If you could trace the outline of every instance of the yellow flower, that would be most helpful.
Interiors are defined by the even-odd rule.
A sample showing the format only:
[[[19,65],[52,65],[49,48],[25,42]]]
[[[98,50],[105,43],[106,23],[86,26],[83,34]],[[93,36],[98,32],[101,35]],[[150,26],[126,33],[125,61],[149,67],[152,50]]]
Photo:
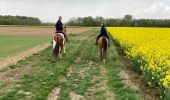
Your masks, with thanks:
[[[162,85],[167,89],[168,88],[170,89],[170,46],[170,29],[168,28],[140,28],[120,27],[110,27],[106,29],[111,33],[111,35],[112,37],[117,40],[117,41],[120,45],[122,47],[125,49],[125,52],[124,52],[128,58],[133,58],[137,59],[137,62],[143,64],[138,66],[140,66],[140,70],[150,72],[150,79],[154,80],[155,79],[153,76],[160,78],[158,82],[156,82]],[[143,60],[146,63],[142,63]]]

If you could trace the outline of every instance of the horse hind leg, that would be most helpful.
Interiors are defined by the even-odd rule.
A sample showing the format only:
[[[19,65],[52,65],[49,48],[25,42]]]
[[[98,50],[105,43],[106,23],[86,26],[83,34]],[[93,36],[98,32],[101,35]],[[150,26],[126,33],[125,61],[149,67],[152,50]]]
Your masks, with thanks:
[[[66,54],[65,47],[66,46],[65,43],[63,47],[64,52],[64,56]]]
[[[104,49],[102,49],[102,61],[104,58]]]
[[[53,42],[52,46],[53,44],[53,49],[54,49],[56,45],[56,42],[53,38],[52,44]]]
[[[101,62],[102,60],[102,52],[100,53],[101,55]]]
[[[102,62],[102,49],[100,49],[100,58]]]
[[[62,59],[62,50],[60,46],[59,49],[59,59]]]
[[[62,54],[64,53],[65,54],[65,53],[64,53],[65,51],[64,50],[65,50],[64,45],[61,46],[61,48],[60,48],[60,55],[62,59]],[[64,51],[64,52],[63,52]]]
[[[103,50],[103,62],[105,65],[106,54],[106,50]]]
[[[52,46],[53,44],[52,56],[52,60],[56,60],[57,57],[55,53],[54,49],[56,45],[56,42],[53,38],[53,42]]]
[[[64,56],[66,54],[65,50],[65,46],[63,49],[64,51]]]
[[[103,59],[103,63],[105,64],[105,59]]]

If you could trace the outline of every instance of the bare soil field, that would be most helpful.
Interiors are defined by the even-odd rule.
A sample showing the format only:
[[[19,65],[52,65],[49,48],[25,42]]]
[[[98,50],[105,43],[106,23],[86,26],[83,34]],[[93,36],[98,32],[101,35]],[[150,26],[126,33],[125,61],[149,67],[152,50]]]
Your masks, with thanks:
[[[55,27],[0,27],[0,34],[13,35],[41,35],[48,36],[54,34],[55,30]],[[81,33],[85,32],[89,30],[89,28],[67,28],[67,33],[78,34],[76,33]]]
[[[5,58],[4,57],[3,61],[0,61],[0,69],[1,69],[11,64],[16,64],[17,62],[26,58],[43,50],[50,46],[50,44],[48,43],[40,45],[39,45],[26,51],[20,53],[14,56]]]

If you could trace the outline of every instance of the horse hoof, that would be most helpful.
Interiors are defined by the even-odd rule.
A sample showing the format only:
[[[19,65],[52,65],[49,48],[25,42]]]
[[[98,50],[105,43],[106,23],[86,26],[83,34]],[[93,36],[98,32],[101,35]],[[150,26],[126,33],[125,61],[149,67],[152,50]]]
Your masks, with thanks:
[[[62,59],[62,57],[59,57],[59,59]]]
[[[105,60],[103,60],[104,65],[105,64]]]

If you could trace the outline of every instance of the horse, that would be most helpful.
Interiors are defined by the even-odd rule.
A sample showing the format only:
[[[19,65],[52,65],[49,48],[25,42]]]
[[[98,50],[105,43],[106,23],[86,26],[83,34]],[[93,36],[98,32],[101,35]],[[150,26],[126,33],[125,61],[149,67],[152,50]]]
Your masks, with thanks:
[[[101,61],[103,61],[105,65],[105,60],[108,46],[109,42],[107,38],[107,37],[102,36],[102,37],[99,38],[98,42],[98,46],[100,50],[100,55]]]
[[[60,60],[62,58],[62,54],[63,52],[65,56],[66,51],[65,53],[65,48],[66,44],[64,35],[61,33],[56,33],[53,37],[53,43],[52,41],[53,46],[53,50],[52,55],[55,59],[56,58],[59,56]],[[67,29],[64,29],[64,33],[66,30]]]

